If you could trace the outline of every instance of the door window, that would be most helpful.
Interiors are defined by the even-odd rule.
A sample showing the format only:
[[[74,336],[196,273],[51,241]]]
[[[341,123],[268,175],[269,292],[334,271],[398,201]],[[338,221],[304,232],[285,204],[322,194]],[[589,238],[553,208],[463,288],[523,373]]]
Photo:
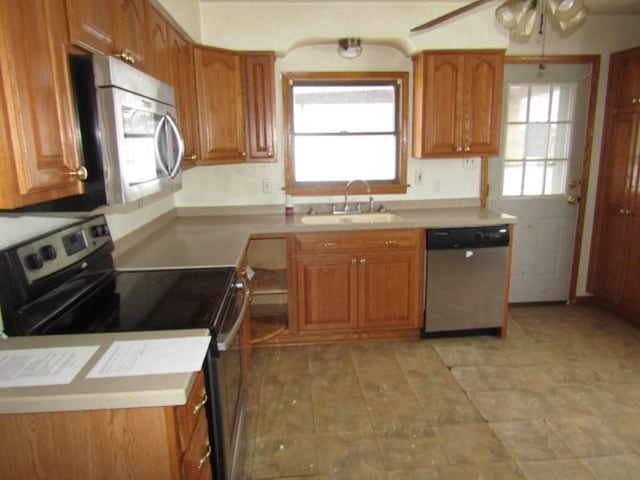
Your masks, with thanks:
[[[573,128],[577,85],[573,83],[510,83],[507,87],[507,115],[503,149],[504,153],[503,196],[544,196],[564,194],[568,170],[571,136]]]

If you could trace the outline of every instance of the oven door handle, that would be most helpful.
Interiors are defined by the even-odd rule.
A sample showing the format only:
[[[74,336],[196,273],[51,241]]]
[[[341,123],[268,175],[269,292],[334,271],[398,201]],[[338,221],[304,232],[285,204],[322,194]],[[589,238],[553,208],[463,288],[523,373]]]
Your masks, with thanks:
[[[231,344],[239,330],[245,316],[246,311],[249,305],[250,297],[247,285],[244,279],[240,279],[240,282],[236,283],[236,288],[242,290],[243,299],[241,308],[237,317],[231,329],[227,332],[218,334],[216,338],[217,346],[218,351],[226,351]]]

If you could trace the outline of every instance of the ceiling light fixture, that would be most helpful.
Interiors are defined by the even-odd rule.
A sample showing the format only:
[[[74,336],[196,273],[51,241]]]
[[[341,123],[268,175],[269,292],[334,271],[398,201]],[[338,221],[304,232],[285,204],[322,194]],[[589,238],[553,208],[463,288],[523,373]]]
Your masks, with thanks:
[[[357,58],[362,53],[361,38],[343,38],[338,40],[338,51],[339,55],[345,58],[350,59]]]
[[[525,38],[530,36],[536,23],[535,19],[539,14],[541,26],[544,22],[544,16],[548,9],[549,16],[555,20],[559,28],[563,31],[576,27],[585,20],[588,11],[584,5],[584,0],[507,0],[497,8],[495,13],[497,21],[506,28],[510,30],[511,34],[517,37]]]

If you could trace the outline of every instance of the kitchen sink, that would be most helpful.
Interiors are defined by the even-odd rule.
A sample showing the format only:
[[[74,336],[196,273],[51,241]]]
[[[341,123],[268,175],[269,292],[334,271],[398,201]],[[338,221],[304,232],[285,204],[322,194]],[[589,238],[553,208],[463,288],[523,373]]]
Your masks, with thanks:
[[[403,222],[404,220],[401,216],[391,213],[362,213],[360,214],[347,214],[311,215],[301,217],[300,221],[302,224],[313,225],[331,225],[354,224],[369,224],[384,223]]]

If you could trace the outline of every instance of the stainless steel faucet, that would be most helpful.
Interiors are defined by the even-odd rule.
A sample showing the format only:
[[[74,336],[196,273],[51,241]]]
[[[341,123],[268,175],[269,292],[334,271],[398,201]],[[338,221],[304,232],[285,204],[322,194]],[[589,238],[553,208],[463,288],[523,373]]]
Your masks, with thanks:
[[[356,182],[360,182],[366,186],[366,193],[369,194],[369,212],[373,212],[373,206],[374,202],[370,187],[366,180],[358,179],[354,179],[349,181],[346,185],[345,189],[344,202],[343,210],[345,213],[350,211],[350,208],[348,204],[348,195],[350,187]],[[359,204],[357,204],[356,211],[360,212]]]

